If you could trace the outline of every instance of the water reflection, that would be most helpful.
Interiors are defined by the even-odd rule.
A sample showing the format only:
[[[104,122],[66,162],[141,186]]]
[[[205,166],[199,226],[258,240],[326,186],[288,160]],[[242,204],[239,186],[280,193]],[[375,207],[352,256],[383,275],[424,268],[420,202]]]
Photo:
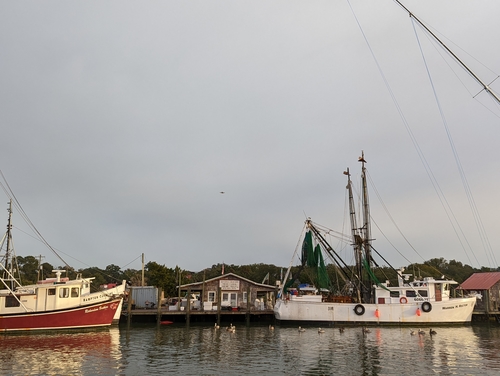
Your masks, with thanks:
[[[119,332],[118,328],[83,331],[68,331],[17,333],[1,334],[0,339],[0,351],[2,358],[0,369],[1,374],[17,375],[36,374],[40,375],[51,374],[115,374],[109,370],[116,369],[120,359],[119,344]]]
[[[496,326],[490,327],[436,327],[437,335],[430,336],[428,327],[424,335],[410,335],[410,328],[388,327],[370,328],[371,333],[363,333],[362,327],[346,327],[344,333],[335,328],[325,328],[325,333],[318,333],[318,327],[307,327],[305,332],[299,332],[296,327],[278,327],[270,331],[267,325],[246,327],[241,323],[233,334],[223,327],[217,330],[211,326],[193,325],[189,327],[181,325],[160,326],[140,325],[85,332],[67,332],[5,335],[1,336],[0,349],[2,356],[0,374],[57,374],[162,375],[171,373],[193,375],[247,374],[286,375],[404,375],[424,374],[463,375],[471,374],[496,375],[500,373],[500,328]]]

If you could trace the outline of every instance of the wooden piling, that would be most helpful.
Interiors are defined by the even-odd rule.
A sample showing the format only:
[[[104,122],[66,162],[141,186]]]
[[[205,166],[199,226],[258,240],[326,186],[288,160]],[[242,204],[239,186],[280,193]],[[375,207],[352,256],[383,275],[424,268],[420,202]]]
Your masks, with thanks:
[[[222,300],[221,292],[221,288],[219,285],[218,289],[217,302],[217,323],[220,327],[221,319],[220,321],[221,313],[221,298]]]
[[[250,288],[248,285],[247,290],[247,303],[246,320],[246,325],[249,326],[250,324],[250,312],[251,304],[250,306],[251,299],[250,292]]]
[[[190,308],[191,292],[191,288],[188,288],[187,293],[187,302],[186,311],[187,309],[186,316],[186,322],[188,326],[190,322],[190,312],[191,306]]]
[[[127,326],[130,326],[132,313],[132,288],[130,288],[127,302]]]
[[[162,318],[161,303],[162,292],[162,288],[160,287],[158,287],[157,305],[157,323],[160,323]]]

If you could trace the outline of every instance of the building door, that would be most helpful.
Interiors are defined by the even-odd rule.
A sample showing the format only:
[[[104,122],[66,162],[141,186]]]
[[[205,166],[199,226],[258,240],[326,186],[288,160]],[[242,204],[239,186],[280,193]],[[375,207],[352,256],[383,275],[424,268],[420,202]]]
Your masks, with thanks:
[[[232,308],[233,307],[237,307],[237,294],[238,293],[234,292],[230,294],[230,299]]]
[[[226,306],[237,307],[237,292],[226,292],[222,293],[222,306]]]
[[[442,301],[442,285],[440,284],[435,284],[435,300],[438,301]]]

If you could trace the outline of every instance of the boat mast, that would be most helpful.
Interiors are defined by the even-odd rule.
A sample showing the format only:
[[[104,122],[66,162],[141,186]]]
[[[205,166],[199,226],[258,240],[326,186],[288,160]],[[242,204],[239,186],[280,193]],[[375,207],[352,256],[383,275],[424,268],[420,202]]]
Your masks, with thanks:
[[[371,268],[372,261],[371,250],[371,227],[368,194],[366,174],[366,170],[365,165],[366,161],[364,158],[364,151],[362,151],[362,156],[357,160],[362,163],[362,172],[361,176],[362,182],[362,194],[363,216],[363,222],[362,233],[364,253],[365,261],[367,266]],[[369,283],[366,289],[366,296],[367,302],[371,302],[372,296],[370,287],[372,283]],[[367,280],[370,280],[369,276]]]
[[[351,183],[349,168],[343,173],[348,176],[348,182],[347,186],[349,198],[349,210],[350,216],[351,230],[353,242],[353,246],[356,263],[357,282],[357,294],[358,302],[361,302],[361,297],[362,281],[361,279],[363,274],[362,269],[362,248],[363,240],[359,234],[359,230],[357,226],[355,211],[355,208],[352,190],[352,181]]]
[[[407,12],[408,12],[409,16],[419,23],[441,46],[470,74],[483,88],[487,92],[500,104],[500,99],[498,95],[485,83],[468,67],[465,63],[461,61],[459,57],[448,47],[422,22],[408,9],[398,0],[394,0]]]
[[[10,199],[8,209],[8,219],[6,237],[6,249],[4,269],[4,279],[7,280],[12,278],[13,267],[11,258],[12,258],[11,246],[12,241],[11,234],[12,225],[11,221],[12,215],[12,201]]]

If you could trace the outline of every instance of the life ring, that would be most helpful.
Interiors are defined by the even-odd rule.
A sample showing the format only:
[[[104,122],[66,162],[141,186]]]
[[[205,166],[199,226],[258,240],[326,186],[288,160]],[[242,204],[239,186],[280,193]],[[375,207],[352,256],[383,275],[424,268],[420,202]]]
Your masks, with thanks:
[[[432,306],[430,302],[426,302],[422,303],[422,311],[427,313],[431,311],[432,310]]]
[[[406,304],[408,302],[407,298],[403,296],[404,297],[401,297],[399,301],[400,301],[401,304]]]
[[[363,305],[359,304],[358,304],[354,307],[354,311],[356,315],[360,316],[364,314],[365,312],[365,307]]]

